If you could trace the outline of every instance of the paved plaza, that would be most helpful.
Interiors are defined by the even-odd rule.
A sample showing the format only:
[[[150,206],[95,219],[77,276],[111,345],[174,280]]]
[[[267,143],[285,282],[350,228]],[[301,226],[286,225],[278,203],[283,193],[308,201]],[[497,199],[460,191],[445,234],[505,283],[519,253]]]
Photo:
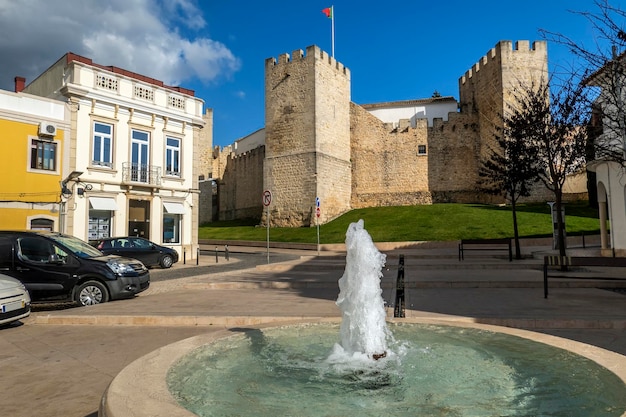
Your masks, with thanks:
[[[153,269],[150,289],[133,299],[80,308],[55,305],[37,305],[30,317],[22,322],[0,329],[0,408],[4,415],[31,417],[96,417],[101,397],[111,380],[125,367],[138,358],[164,345],[193,336],[234,327],[341,316],[335,303],[338,293],[337,282],[345,269],[345,254],[338,248],[309,251],[286,249],[267,251],[263,248],[230,247],[228,261],[222,252],[205,251],[199,262],[178,263],[170,270]],[[626,294],[618,286],[626,287],[626,281],[566,279],[552,279],[549,298],[543,296],[542,254],[551,250],[544,242],[530,242],[523,248],[524,259],[511,262],[505,257],[474,253],[459,261],[455,244],[435,246],[411,244],[380,247],[388,257],[381,284],[389,315],[393,316],[400,254],[405,260],[405,313],[406,317],[452,318],[526,329],[572,339],[626,355]],[[609,278],[624,272],[589,267],[584,273],[595,278]],[[577,253],[594,255],[594,247],[576,249]]]

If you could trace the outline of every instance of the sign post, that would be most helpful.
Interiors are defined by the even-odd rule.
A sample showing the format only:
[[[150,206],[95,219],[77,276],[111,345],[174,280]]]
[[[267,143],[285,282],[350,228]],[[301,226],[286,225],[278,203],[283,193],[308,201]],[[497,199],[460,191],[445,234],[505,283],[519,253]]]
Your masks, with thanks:
[[[319,222],[319,218],[321,214],[320,202],[320,198],[316,196],[316,218],[317,238],[317,251],[318,257],[320,254],[320,233]]]
[[[268,190],[264,190],[262,197],[262,201],[263,205],[267,208],[266,216],[267,234],[267,263],[270,263],[269,257],[270,245],[270,212],[269,207],[271,203],[272,197],[272,193]]]

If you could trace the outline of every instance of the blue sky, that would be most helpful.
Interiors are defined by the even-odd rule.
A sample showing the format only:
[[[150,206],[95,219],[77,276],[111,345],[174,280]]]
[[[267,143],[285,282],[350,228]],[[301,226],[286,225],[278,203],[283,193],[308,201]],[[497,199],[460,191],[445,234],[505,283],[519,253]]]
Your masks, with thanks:
[[[458,78],[500,40],[541,40],[539,28],[561,33],[592,47],[594,34],[587,20],[571,11],[598,11],[592,0],[458,1],[388,0],[384,2],[365,0],[291,0],[108,0],[30,0],[26,1],[0,0],[0,88],[12,91],[14,76],[25,76],[29,82],[69,50],[88,57],[100,64],[117,66],[194,90],[214,112],[214,144],[224,146],[264,126],[264,59],[315,45],[331,53],[331,21],[321,12],[324,7],[335,6],[335,58],[351,70],[352,101],[361,104],[431,97],[434,91],[458,98]],[[569,66],[573,59],[565,47],[548,43],[550,72]],[[611,0],[609,4],[625,9],[626,0]]]

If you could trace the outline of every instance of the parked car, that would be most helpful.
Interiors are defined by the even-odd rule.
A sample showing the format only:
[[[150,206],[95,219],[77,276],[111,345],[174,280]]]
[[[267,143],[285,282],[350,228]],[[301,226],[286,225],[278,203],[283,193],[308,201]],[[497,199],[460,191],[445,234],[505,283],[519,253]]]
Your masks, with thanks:
[[[115,237],[99,239],[90,243],[105,254],[113,254],[138,259],[148,267],[159,266],[163,268],[170,268],[174,263],[178,262],[178,252],[171,248],[159,245],[144,238],[129,236],[124,237]]]
[[[30,316],[31,306],[31,300],[28,292],[23,284],[19,281],[4,274],[0,274],[0,325],[4,325]]]
[[[101,303],[112,300],[132,297],[148,288],[150,284],[150,275],[148,270],[139,260],[111,255],[105,255],[87,243],[75,237],[55,232],[41,231],[0,231],[0,272],[21,281],[29,292],[32,301],[55,300],[61,301],[72,300],[83,306]]]

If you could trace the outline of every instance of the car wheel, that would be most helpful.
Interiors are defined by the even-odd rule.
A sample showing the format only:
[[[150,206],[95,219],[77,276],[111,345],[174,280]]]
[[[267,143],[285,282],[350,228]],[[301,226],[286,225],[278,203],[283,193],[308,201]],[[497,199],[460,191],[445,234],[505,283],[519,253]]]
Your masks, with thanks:
[[[78,304],[82,306],[93,305],[107,302],[109,298],[108,290],[103,284],[98,281],[86,281],[78,287],[75,293],[75,300]]]
[[[166,254],[162,256],[159,263],[162,268],[169,268],[171,267],[173,263],[173,259],[172,256]]]

